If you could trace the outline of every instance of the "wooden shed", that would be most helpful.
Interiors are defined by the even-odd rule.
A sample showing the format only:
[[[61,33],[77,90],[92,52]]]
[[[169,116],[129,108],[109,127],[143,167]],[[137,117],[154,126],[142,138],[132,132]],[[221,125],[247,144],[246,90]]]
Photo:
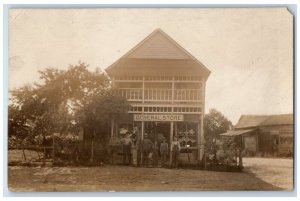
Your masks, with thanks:
[[[242,136],[242,143],[243,149],[246,155],[278,156],[293,156],[293,144],[294,140],[293,127],[294,126],[293,119],[293,114],[282,114],[280,115],[242,115],[237,123],[234,127],[234,131],[239,131],[238,134]],[[231,136],[233,137],[238,135],[232,135],[233,131],[229,131],[221,135],[226,136]]]

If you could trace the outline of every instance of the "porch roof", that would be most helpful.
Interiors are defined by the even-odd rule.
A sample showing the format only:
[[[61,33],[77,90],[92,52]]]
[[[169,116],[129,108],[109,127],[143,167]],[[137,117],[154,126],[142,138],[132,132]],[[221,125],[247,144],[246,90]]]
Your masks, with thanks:
[[[249,129],[247,130],[232,130],[228,131],[225,133],[219,134],[222,136],[227,136],[232,137],[239,136],[245,134],[246,134],[255,130],[256,129]]]

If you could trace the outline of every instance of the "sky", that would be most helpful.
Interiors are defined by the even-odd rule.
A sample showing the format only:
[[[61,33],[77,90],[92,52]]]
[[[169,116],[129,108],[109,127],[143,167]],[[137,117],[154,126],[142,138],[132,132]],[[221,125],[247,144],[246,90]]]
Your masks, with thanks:
[[[185,49],[205,65],[212,72],[206,83],[206,92],[205,109],[207,113],[210,108],[216,108],[235,124],[241,115],[250,114],[281,114],[293,112],[293,15],[285,8],[255,8],[217,9],[191,8],[125,9],[11,9],[9,15],[9,90],[29,83],[38,82],[39,76],[38,71],[50,67],[62,69],[67,69],[70,64],[76,64],[80,61],[89,64],[89,69],[93,70],[98,67],[104,70],[157,28],[160,28],[176,41]]]

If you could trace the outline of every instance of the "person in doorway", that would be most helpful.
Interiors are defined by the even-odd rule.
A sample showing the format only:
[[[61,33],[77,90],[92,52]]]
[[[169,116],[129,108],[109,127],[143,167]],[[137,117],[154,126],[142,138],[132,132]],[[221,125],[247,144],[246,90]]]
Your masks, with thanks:
[[[153,149],[153,144],[151,140],[147,138],[149,137],[148,136],[146,132],[145,134],[145,137],[142,142],[142,157],[143,165],[147,167],[148,165],[149,156],[151,152]]]
[[[123,164],[126,165],[131,164],[131,150],[132,142],[131,138],[130,133],[126,133],[126,135],[123,139],[122,143],[123,149]],[[126,163],[126,162],[126,157],[128,161],[128,163]]]
[[[156,167],[158,166],[158,160],[159,150],[158,143],[159,142],[155,141],[153,151],[153,166]]]
[[[165,167],[166,159],[167,161],[168,149],[168,142],[167,144],[166,140],[164,136],[162,143],[160,145],[160,152],[162,163],[162,167]]]
[[[137,166],[139,167],[141,164],[142,162],[141,158],[142,160],[142,142],[141,138],[138,138],[136,143],[137,153]]]
[[[171,144],[171,149],[172,159],[171,168],[175,167],[176,169],[178,166],[178,159],[180,152],[181,147],[180,146],[180,142],[178,140],[177,136],[175,136],[173,142]]]

